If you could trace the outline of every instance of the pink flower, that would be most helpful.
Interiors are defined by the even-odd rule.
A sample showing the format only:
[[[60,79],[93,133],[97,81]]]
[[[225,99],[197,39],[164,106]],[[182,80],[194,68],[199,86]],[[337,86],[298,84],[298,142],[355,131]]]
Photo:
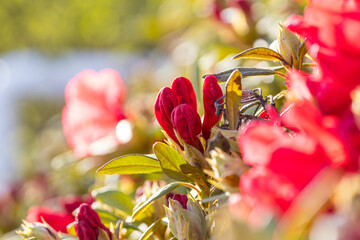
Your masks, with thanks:
[[[110,69],[106,69],[99,72],[88,70],[81,72],[68,82],[65,91],[65,100],[66,104],[63,110],[62,122],[65,135],[69,145],[73,149],[76,156],[80,158],[92,155],[92,145],[100,140],[106,140],[107,145],[112,147],[121,143],[116,134],[116,127],[119,121],[125,118],[122,105],[125,99],[125,87],[120,76],[115,70]]]

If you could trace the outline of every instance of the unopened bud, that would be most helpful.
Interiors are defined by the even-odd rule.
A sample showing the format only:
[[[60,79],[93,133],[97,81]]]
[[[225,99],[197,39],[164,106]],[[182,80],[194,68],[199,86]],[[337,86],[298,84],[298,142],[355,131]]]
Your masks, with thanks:
[[[177,143],[179,144],[178,139],[177,139],[173,129],[173,126],[171,122],[171,113],[176,106],[178,106],[178,101],[176,96],[172,90],[168,87],[163,87],[165,88],[161,89],[157,97],[155,104],[155,114],[156,118],[160,125],[168,135],[170,137]]]
[[[177,194],[171,199],[169,199],[169,207],[165,207],[166,213],[169,220],[169,227],[172,233],[177,239],[182,240],[202,240],[206,239],[207,233],[206,223],[204,214],[201,208],[197,203],[190,199],[188,199],[186,195],[181,195]]]
[[[195,92],[194,92],[192,84],[187,78],[183,77],[178,77],[173,81],[171,89],[175,94],[178,100],[179,105],[180,104],[187,104],[191,106],[196,112],[197,110],[197,105]]]
[[[112,236],[112,235],[109,229],[102,223],[98,214],[95,210],[92,209],[90,205],[86,204],[81,204],[79,210],[79,211],[75,219],[76,219],[75,224],[75,230],[79,239],[79,240],[83,240],[94,239],[91,237],[96,236],[96,240],[99,235],[99,231],[100,229],[105,230],[111,240]]]
[[[16,233],[28,239],[29,238],[35,238],[39,240],[59,240],[61,239],[57,232],[50,226],[49,225],[45,223],[41,223],[37,222],[31,223],[24,221],[21,227],[21,230],[16,231]]]
[[[299,67],[299,63],[300,59],[299,54],[300,45],[301,43],[299,37],[295,34],[291,32],[287,29],[280,25],[280,35],[278,39],[279,48],[279,52],[290,65],[295,67],[297,70]]]
[[[221,118],[222,114],[221,113],[218,117],[216,114],[215,101],[220,99],[223,95],[222,91],[217,81],[216,77],[210,75],[205,78],[205,80],[203,86],[203,93],[204,113],[205,111],[202,132],[204,138],[207,139],[210,137],[211,129]],[[224,101],[222,98],[219,103],[223,103]]]
[[[193,146],[199,150],[199,151],[203,152],[203,148],[201,143],[197,136],[201,133],[201,120],[198,114],[190,105],[186,104],[181,104],[174,109],[171,115],[171,120],[175,130],[184,142]]]

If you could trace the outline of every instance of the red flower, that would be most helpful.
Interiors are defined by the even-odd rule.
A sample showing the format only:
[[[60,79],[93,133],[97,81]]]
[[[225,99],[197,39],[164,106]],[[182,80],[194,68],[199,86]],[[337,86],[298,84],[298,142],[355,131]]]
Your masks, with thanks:
[[[60,231],[67,234],[67,225],[73,222],[76,218],[71,213],[83,203],[87,203],[91,204],[94,200],[90,197],[83,198],[79,196],[70,195],[60,199],[59,200],[60,209],[57,210],[49,207],[39,206],[32,207],[28,210],[28,214],[26,220],[29,222],[42,222],[42,218],[43,220],[57,231]]]
[[[186,104],[181,104],[175,108],[172,112],[171,117],[171,121],[175,130],[185,143],[192,145],[200,151],[203,152],[203,148],[201,142],[197,136],[201,133],[201,120],[198,114],[190,105]]]
[[[311,55],[316,59],[319,65],[319,69],[314,73],[312,79],[309,79],[308,85],[312,93],[316,98],[321,109],[325,113],[339,115],[348,109],[351,102],[350,95],[350,91],[360,83],[360,43],[357,38],[360,34],[360,5],[357,1],[337,0],[332,0],[328,1],[320,0],[312,0],[306,9],[303,17],[297,16],[290,18],[287,24],[288,28],[306,38]]]
[[[221,119],[222,113],[218,116],[216,116],[216,109],[214,104],[216,100],[223,96],[222,90],[217,82],[217,78],[211,75],[206,77],[203,86],[203,95],[204,111],[205,113],[203,123],[202,133],[204,138],[207,139],[209,138],[211,133],[211,128]],[[223,98],[219,103],[223,103],[224,102]]]
[[[308,102],[299,102],[294,104],[290,110],[283,114],[281,123],[295,131],[290,135],[287,133],[278,125],[265,121],[254,121],[240,131],[238,140],[240,149],[245,163],[254,167],[240,178],[240,188],[245,198],[250,199],[254,206],[259,205],[265,207],[274,209],[278,214],[282,214],[290,205],[299,192],[305,188],[324,167],[341,168],[352,171],[358,169],[358,158],[352,158],[349,154],[349,148],[338,131],[340,126],[337,118],[321,115],[314,105]]]
[[[60,231],[64,233],[67,233],[67,225],[73,222],[74,218],[71,213],[69,213],[65,211],[54,210],[53,208],[47,207],[37,206],[39,207],[32,207],[28,210],[28,214],[26,220],[26,221],[31,222],[42,222],[42,218],[43,220],[57,231]]]
[[[96,240],[99,235],[99,233],[100,229],[104,230],[108,235],[110,239],[112,239],[112,235],[108,228],[102,223],[99,216],[97,212],[92,209],[90,205],[84,203],[80,205],[79,211],[76,217],[76,220],[74,225],[77,236],[78,236],[79,240]]]
[[[92,145],[99,140],[106,140],[107,146],[113,147],[121,142],[116,135],[116,129],[117,123],[125,118],[122,107],[125,97],[125,89],[121,77],[115,70],[110,69],[106,69],[99,72],[91,70],[86,70],[80,73],[70,80],[65,89],[65,99],[66,105],[63,110],[62,120],[64,132],[70,147],[74,149],[74,153],[80,158],[85,156],[92,155],[93,151]]]

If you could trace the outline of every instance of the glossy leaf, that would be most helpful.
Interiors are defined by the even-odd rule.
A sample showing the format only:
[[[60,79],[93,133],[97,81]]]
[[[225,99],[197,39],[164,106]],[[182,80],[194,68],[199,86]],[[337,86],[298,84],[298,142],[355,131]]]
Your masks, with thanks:
[[[182,165],[186,165],[188,164],[184,158],[174,149],[165,143],[158,142],[153,145],[153,150],[155,154],[159,160],[161,167],[164,173],[171,178],[176,180],[188,182],[192,180],[187,175],[182,172],[181,167]]]
[[[156,221],[148,227],[148,229],[140,236],[139,240],[145,240],[149,239],[156,229],[157,230],[161,224],[161,219],[159,219]]]
[[[239,122],[239,109],[241,104],[242,88],[241,79],[242,75],[241,74],[238,70],[234,70],[230,76],[226,83],[226,114],[229,124],[230,129],[232,130],[236,130],[238,126]]]
[[[161,167],[157,159],[152,155],[130,154],[111,160],[97,170],[98,173],[103,174],[141,174],[158,173],[162,173]]]
[[[132,210],[134,206],[132,199],[130,196],[116,189],[112,189],[108,187],[103,188],[92,191],[92,196],[98,201],[116,209],[118,209],[130,216],[132,214]]]
[[[262,60],[279,61],[285,64],[285,65],[289,65],[286,61],[280,54],[275,51],[268,48],[260,47],[256,47],[258,48],[252,48],[244,51],[238,54],[233,57],[234,60],[244,58],[257,59]]]
[[[155,200],[169,193],[175,189],[187,183],[177,182],[173,182],[161,188],[151,196],[144,202],[134,209],[132,216],[133,219],[135,219],[140,215],[145,212],[147,208],[145,208]]]

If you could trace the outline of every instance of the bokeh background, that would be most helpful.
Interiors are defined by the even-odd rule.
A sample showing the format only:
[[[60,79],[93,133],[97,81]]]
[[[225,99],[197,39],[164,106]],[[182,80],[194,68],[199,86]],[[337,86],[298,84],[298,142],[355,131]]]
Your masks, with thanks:
[[[84,69],[93,69],[97,71],[107,68],[116,69],[121,75],[128,89],[127,108],[133,110],[132,115],[147,116],[134,133],[134,141],[118,151],[122,153],[133,152],[148,153],[155,138],[162,138],[152,114],[152,107],[157,91],[162,87],[169,84],[177,76],[182,75],[192,80],[198,95],[203,74],[223,71],[236,66],[248,66],[267,67],[270,63],[249,61],[234,61],[230,58],[244,49],[256,46],[268,46],[275,40],[279,21],[283,21],[291,14],[302,12],[307,1],[269,0],[107,0],[61,0],[1,0],[0,6],[0,107],[2,114],[0,121],[0,236],[18,227],[22,219],[26,217],[28,206],[39,204],[54,197],[70,194],[84,194],[94,182],[94,169],[103,162],[111,159],[111,155],[79,161],[72,154],[62,133],[61,112],[64,105],[64,89],[67,81]],[[263,84],[264,90],[278,92],[283,86],[283,82],[278,82],[271,77],[249,78],[243,83],[247,89]]]

